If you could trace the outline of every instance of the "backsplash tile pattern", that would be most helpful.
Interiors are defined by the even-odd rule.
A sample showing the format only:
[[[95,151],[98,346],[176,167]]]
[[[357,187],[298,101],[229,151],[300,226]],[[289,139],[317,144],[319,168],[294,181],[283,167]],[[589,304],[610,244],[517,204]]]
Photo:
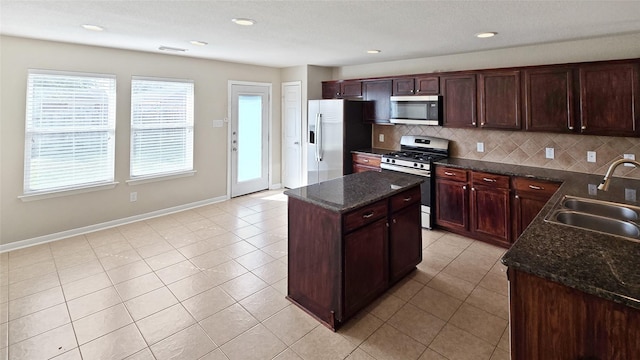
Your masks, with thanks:
[[[514,164],[596,174],[604,174],[611,162],[622,157],[626,153],[635,154],[640,161],[640,138],[626,137],[614,137],[514,131],[503,131],[480,129],[456,129],[437,126],[387,125],[374,125],[374,147],[386,149],[399,149],[401,135],[424,135],[450,139],[450,157],[474,159],[494,162]],[[615,172],[615,176],[640,179],[640,168],[620,166]],[[596,151],[596,163],[586,162],[587,151]],[[554,148],[555,159],[545,159],[545,151],[548,146]],[[476,142],[483,142],[485,150],[482,154],[476,151]],[[379,134],[384,134],[385,142],[379,142]]]

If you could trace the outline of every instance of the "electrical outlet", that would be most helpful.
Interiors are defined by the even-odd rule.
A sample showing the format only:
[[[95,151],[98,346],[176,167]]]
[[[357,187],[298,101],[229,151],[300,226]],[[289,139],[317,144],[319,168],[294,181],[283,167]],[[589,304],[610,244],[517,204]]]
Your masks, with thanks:
[[[136,202],[137,200],[137,192],[131,192],[130,195],[130,202]]]
[[[625,188],[625,200],[628,201],[632,202],[636,202],[636,189],[633,189]]]
[[[486,151],[484,149],[484,143],[482,142],[477,142],[477,152],[482,152]]]
[[[379,142],[382,142],[380,143],[384,142],[384,134],[379,134]]]
[[[548,159],[554,159],[554,148],[546,148],[546,153],[545,157]]]
[[[623,155],[624,159],[635,160],[635,154],[625,154]],[[635,167],[635,165],[633,164],[627,163],[622,164],[627,167]]]
[[[591,195],[597,195],[597,185],[595,184],[588,184],[588,194]]]
[[[596,152],[594,151],[588,151],[587,154],[587,162],[595,163],[596,161]]]

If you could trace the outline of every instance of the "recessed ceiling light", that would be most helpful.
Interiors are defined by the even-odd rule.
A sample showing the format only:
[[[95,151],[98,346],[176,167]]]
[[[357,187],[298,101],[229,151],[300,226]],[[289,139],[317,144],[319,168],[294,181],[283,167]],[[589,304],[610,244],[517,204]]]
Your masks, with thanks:
[[[208,45],[208,43],[203,41],[191,40],[193,41],[190,41],[191,44],[199,46],[204,46]]]
[[[371,50],[367,50],[367,53],[370,54],[376,54],[381,53],[381,50],[373,49]]]
[[[92,31],[102,31],[105,29],[102,27],[97,25],[87,24],[83,24],[81,25],[84,29]]]
[[[255,24],[256,22],[256,21],[251,19],[245,18],[235,18],[231,20],[236,24],[244,26],[250,26]]]
[[[496,33],[498,32],[481,32],[483,33],[478,33],[474,35],[478,38],[488,38],[493,37],[498,34]]]
[[[158,49],[162,51],[177,52],[184,52],[188,51],[186,49],[163,46],[160,46]]]

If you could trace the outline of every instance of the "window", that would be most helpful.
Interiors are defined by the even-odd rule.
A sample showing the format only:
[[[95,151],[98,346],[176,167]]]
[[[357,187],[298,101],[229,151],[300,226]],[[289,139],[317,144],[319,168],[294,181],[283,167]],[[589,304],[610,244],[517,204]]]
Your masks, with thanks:
[[[109,75],[87,74],[30,70],[28,76],[26,107],[25,166],[24,183],[24,195],[75,189],[110,183],[114,182],[114,162],[116,87],[116,76]]]
[[[131,160],[130,173],[131,179],[169,175],[193,170],[193,125],[194,121],[193,108],[193,101],[194,86],[192,81],[169,80],[134,77],[132,81],[131,128]]]

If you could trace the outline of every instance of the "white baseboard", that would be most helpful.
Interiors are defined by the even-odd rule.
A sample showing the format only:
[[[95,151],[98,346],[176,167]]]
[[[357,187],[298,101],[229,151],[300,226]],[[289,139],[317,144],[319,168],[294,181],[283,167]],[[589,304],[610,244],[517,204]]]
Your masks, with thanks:
[[[33,238],[22,240],[0,245],[0,253],[55,241],[70,237],[106,229],[153,218],[208,205],[228,200],[228,195],[218,197],[191,203],[155,211],[147,213],[110,221],[69,230]]]
[[[282,184],[280,183],[276,183],[278,184],[271,184],[269,188],[269,190],[273,190],[280,189],[282,188]]]

